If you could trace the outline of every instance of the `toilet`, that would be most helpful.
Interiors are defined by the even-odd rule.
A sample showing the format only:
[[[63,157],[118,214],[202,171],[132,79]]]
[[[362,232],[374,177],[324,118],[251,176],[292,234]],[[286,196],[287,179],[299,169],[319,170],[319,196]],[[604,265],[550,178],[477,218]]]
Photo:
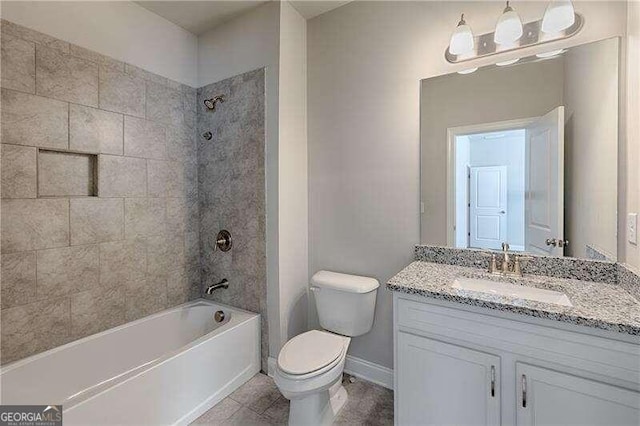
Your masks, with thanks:
[[[342,375],[351,338],[370,332],[373,322],[378,284],[377,279],[327,271],[319,271],[311,278],[311,291],[313,292],[320,324],[323,330],[312,330],[301,334],[288,341],[282,348],[278,357],[274,377],[275,382],[281,392],[290,402],[289,425],[330,425],[346,402],[348,395],[342,384]]]

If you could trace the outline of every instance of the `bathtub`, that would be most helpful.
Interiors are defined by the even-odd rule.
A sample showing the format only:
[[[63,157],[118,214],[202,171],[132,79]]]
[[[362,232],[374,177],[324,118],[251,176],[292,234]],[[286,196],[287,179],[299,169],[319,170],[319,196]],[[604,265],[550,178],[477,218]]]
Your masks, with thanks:
[[[32,404],[63,405],[64,425],[129,424],[133,425],[188,424],[236,389],[260,370],[260,315],[200,299],[73,342],[37,355],[9,364],[0,370],[0,404]],[[223,311],[226,318],[221,322],[216,322],[213,315],[217,311]]]

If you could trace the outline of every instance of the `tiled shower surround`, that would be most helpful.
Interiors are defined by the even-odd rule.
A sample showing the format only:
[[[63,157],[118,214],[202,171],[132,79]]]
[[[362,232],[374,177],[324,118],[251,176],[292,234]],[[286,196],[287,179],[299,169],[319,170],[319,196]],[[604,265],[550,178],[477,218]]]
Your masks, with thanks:
[[[261,314],[261,326],[262,370],[267,371],[268,342],[266,288],[265,185],[265,104],[264,69],[259,69],[218,82],[198,89],[198,126],[200,135],[206,132],[212,132],[211,141],[199,136],[198,153],[198,190],[200,221],[202,276],[203,286],[214,284],[226,277],[229,281],[229,289],[216,291],[208,298]],[[232,233],[233,249],[228,252],[214,251],[217,232],[224,228]],[[205,108],[204,101],[219,95],[226,97],[224,103],[219,103],[213,111]]]
[[[141,69],[3,20],[2,25],[1,124],[2,128],[1,237],[1,363],[11,362],[173,306],[201,296],[200,223],[198,210],[197,147],[199,137],[196,122],[198,104],[197,90]],[[235,250],[242,251],[244,231],[235,222],[228,226],[238,237]],[[233,174],[234,179],[254,176]],[[264,256],[264,249],[252,252]]]

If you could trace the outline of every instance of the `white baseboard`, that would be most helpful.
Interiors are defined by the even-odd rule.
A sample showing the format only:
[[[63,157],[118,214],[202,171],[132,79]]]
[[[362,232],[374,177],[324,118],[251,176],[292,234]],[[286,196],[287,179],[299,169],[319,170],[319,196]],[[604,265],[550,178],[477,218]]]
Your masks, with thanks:
[[[394,373],[392,369],[376,364],[366,360],[347,355],[345,366],[345,372],[359,378],[379,385],[389,389],[393,389]]]
[[[344,372],[366,381],[374,383],[389,389],[393,389],[393,370],[388,368],[353,356],[347,355]],[[268,357],[268,375],[272,378],[276,367],[276,359],[272,357]]]

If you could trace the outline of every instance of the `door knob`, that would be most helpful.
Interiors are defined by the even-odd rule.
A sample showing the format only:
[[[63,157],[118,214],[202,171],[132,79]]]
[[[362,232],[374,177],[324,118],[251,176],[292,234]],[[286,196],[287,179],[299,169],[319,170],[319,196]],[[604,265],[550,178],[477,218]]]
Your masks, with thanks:
[[[502,210],[498,213],[502,214],[506,214],[506,211]]]
[[[569,241],[567,240],[553,238],[551,239],[546,239],[545,243],[549,246],[559,247],[561,248],[566,246],[569,245]]]

